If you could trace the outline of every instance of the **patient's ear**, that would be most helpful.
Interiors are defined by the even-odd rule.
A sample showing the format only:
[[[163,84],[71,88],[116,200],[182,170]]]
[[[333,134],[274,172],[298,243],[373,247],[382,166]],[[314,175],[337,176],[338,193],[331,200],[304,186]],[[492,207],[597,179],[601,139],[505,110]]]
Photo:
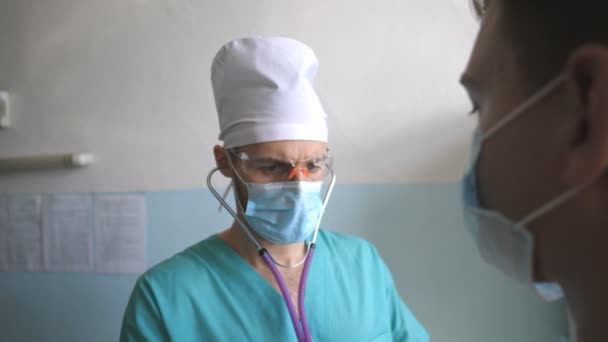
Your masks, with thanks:
[[[580,184],[605,174],[608,169],[608,114],[608,75],[608,48],[598,45],[587,45],[576,50],[571,56],[567,64],[569,97],[573,105],[573,110],[579,119],[581,129],[572,149],[567,176],[568,181],[573,185]]]

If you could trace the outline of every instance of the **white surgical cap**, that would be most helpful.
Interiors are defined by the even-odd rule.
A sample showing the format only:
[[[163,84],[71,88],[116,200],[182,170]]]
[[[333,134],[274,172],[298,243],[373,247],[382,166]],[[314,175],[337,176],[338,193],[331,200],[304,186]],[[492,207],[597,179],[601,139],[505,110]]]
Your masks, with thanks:
[[[313,86],[313,82],[318,68],[318,61],[314,52],[307,46],[293,39],[280,37],[251,37],[232,41],[223,46],[214,59],[211,71],[211,78],[215,101],[219,118],[220,130],[219,140],[223,141],[226,148],[231,148],[262,142],[286,140],[308,140],[328,142],[327,116]]]

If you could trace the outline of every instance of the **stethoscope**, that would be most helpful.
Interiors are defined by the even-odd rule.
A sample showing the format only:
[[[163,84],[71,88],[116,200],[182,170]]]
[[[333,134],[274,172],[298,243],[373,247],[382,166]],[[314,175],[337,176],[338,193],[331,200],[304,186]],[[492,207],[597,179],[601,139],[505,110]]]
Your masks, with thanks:
[[[257,250],[260,256],[268,266],[279,286],[283,298],[288,309],[298,342],[312,342],[312,338],[308,326],[305,313],[304,301],[307,279],[310,266],[314,253],[315,245],[322,216],[320,214],[316,223],[313,237],[310,242],[306,245],[307,249],[304,258],[298,263],[291,265],[283,265],[275,260],[266,249],[260,245],[242,220],[223,198],[214,188],[211,182],[213,175],[220,170],[217,166],[208,174],[207,181],[207,187],[220,203],[231,215],[237,221]],[[297,312],[291,300],[289,292],[286,284],[278,269],[277,265],[284,268],[295,268],[303,265],[298,294],[298,310]],[[335,174],[331,167],[327,166],[331,173],[331,180],[327,191],[322,203],[324,211],[334,187],[336,178]]]

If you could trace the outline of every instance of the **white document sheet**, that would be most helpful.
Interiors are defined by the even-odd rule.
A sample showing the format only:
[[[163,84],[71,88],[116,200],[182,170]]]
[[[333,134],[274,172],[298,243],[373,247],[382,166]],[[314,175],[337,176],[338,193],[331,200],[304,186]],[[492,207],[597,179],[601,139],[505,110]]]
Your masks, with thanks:
[[[5,234],[7,250],[5,270],[12,271],[38,271],[42,270],[42,252],[41,211],[41,195],[9,195],[7,200],[8,208],[8,224],[5,230]]]
[[[95,234],[95,244],[96,248],[95,268],[96,272],[115,273],[142,273],[146,268],[146,215],[145,200],[143,195],[99,195],[94,198]]]
[[[43,218],[44,251],[45,269],[50,271],[93,272],[93,215],[92,194],[59,194],[48,196],[45,202]]]

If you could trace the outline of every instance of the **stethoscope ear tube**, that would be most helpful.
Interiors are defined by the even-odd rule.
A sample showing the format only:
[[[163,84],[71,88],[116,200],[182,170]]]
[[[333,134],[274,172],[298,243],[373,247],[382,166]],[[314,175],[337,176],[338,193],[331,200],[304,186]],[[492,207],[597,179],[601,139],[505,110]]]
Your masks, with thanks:
[[[336,177],[335,173],[331,167],[327,166],[328,168],[331,172],[331,180],[324,198],[323,201],[322,205],[323,211],[317,221],[312,240],[311,241],[312,244],[316,243],[316,241],[322,217],[324,213],[334,188],[336,181]]]
[[[216,172],[221,170],[217,167],[210,171],[207,177],[207,186],[210,191],[214,196],[220,203],[240,225],[248,236],[250,240],[255,246],[257,250],[261,251],[263,249],[256,240],[248,229],[247,229],[245,224],[239,216],[235,212],[215,189],[213,186],[211,181],[213,176]]]

